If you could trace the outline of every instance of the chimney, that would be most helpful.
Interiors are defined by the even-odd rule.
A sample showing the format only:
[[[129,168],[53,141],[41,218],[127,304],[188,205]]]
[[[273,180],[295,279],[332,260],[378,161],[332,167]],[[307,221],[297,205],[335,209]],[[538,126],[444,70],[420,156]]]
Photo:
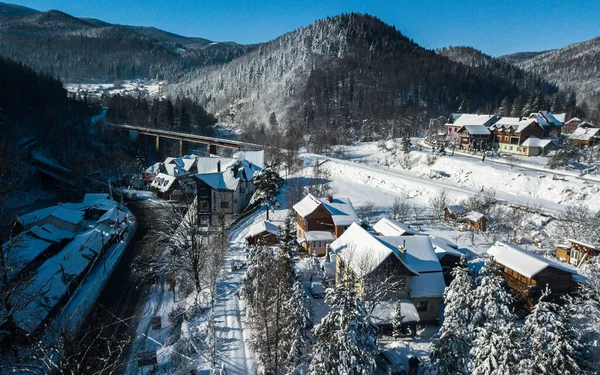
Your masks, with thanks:
[[[219,159],[217,162],[217,172],[219,172],[220,174],[221,170],[221,162]]]
[[[330,203],[332,203],[333,197],[330,195],[327,196],[327,201]]]
[[[404,240],[402,245],[399,245],[398,248],[400,254],[401,260],[405,262],[406,260],[406,255],[405,240]]]

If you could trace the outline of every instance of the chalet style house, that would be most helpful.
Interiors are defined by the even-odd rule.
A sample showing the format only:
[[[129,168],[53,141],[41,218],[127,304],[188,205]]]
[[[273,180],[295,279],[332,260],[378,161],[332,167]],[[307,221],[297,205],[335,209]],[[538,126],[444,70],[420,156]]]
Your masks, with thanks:
[[[396,302],[402,304],[403,323],[418,321],[425,324],[434,324],[438,322],[445,284],[443,271],[429,236],[422,235],[378,236],[364,229],[357,224],[352,224],[343,234],[330,245],[332,252],[336,254],[336,286],[352,280],[360,298],[366,302],[372,302],[375,306],[372,314],[376,323],[385,325],[390,324]],[[377,290],[385,289],[389,285],[383,296],[379,295],[377,303],[370,300]]]
[[[460,135],[459,131],[461,127],[466,126],[482,126],[488,128],[499,119],[496,115],[474,114],[452,114],[449,118],[446,125],[447,133],[448,138],[455,140],[460,140]]]
[[[588,261],[592,258],[600,255],[600,247],[594,245],[571,239],[569,239],[569,244],[561,244],[557,246],[556,251],[556,257],[564,261],[568,262],[573,265],[578,266],[584,261]]]
[[[535,120],[543,130],[544,132],[543,136],[539,138],[550,138],[555,139],[562,133],[563,122],[556,118],[553,114],[546,111],[541,111],[537,113],[532,113],[529,117],[529,119],[535,119]]]
[[[517,303],[525,309],[530,311],[547,287],[551,290],[550,298],[554,299],[572,293],[576,291],[577,283],[573,278],[578,276],[575,271],[536,254],[516,246],[500,242],[496,242],[487,252],[498,266],[500,275],[507,283],[509,289],[518,298]]]
[[[357,215],[351,202],[348,198],[342,198],[329,196],[326,198],[318,198],[309,193],[308,195],[292,207],[297,214],[296,231],[296,235],[300,244],[309,255],[326,255],[328,245],[343,234],[348,227],[353,223],[361,223]]]
[[[493,134],[493,139],[494,149],[500,152],[516,154],[528,156],[536,156],[545,154],[549,151],[556,148],[556,143],[549,138],[556,137],[561,131],[562,123],[551,114],[546,111],[531,114],[528,119],[522,119],[511,117],[503,117],[490,127]]]
[[[268,245],[276,245],[279,241],[279,233],[280,235],[279,227],[269,221],[264,220],[257,223],[251,226],[248,232],[245,237],[245,239],[248,245],[255,246],[259,244]]]
[[[486,231],[488,218],[484,214],[474,211],[470,211],[465,215],[465,219],[467,228],[476,231]]]
[[[204,158],[198,161],[197,166],[200,173],[193,175],[196,186],[196,196],[198,211],[198,221],[201,225],[206,226],[215,225],[216,215],[233,215],[241,213],[248,205],[255,190],[252,180],[254,174],[262,168],[246,160],[219,158]]]
[[[577,129],[575,129],[569,137],[569,139],[574,145],[581,146],[593,146],[600,143],[600,129],[592,124],[587,122],[583,122]]]
[[[459,149],[467,151],[476,150],[487,150],[491,148],[492,134],[489,129],[489,128],[483,125],[463,125],[457,132],[460,140],[459,145]]]
[[[568,135],[572,134],[579,126],[583,121],[577,117],[574,117],[569,120],[565,122],[563,126],[562,133]]]

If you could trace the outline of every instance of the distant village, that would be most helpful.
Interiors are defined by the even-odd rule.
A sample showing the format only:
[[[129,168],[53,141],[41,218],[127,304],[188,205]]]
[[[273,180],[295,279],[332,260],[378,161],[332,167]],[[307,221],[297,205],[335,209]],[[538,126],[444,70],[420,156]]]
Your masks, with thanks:
[[[496,115],[453,113],[448,118],[442,117],[430,120],[425,136],[427,140],[435,144],[442,144],[453,149],[479,153],[491,151],[506,154],[529,156],[536,156],[545,155],[561,147],[565,138],[577,146],[592,146],[600,143],[600,127],[575,117],[567,120],[564,113],[558,114],[553,114],[547,111],[541,111],[526,117],[500,117]]]

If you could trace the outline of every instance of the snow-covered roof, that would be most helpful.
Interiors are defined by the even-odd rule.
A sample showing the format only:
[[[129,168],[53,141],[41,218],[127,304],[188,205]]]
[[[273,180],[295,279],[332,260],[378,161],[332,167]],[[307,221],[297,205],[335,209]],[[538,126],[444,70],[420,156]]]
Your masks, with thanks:
[[[326,241],[334,241],[336,238],[333,232],[327,231],[307,231],[309,232],[305,232],[305,239],[307,242]]]
[[[581,119],[577,117],[574,117],[572,118],[566,122],[564,123],[567,124],[568,124],[572,122],[579,122],[583,121]]]
[[[177,177],[188,174],[188,172],[182,167],[176,164],[171,164],[173,163],[167,164],[165,161],[164,167],[167,175],[175,177]]]
[[[36,329],[48,315],[50,311],[66,293],[71,280],[83,272],[97,254],[97,249],[102,242],[102,233],[94,229],[88,232],[79,235],[68,245],[56,255],[45,262],[40,266],[33,281],[29,284],[25,293],[33,295],[40,295],[25,307],[16,311],[14,316],[16,325],[29,332]]]
[[[331,202],[326,198],[317,198],[310,194],[309,194],[293,206],[294,209],[300,216],[305,217],[311,214],[321,205],[331,214],[334,225],[339,226],[348,226],[354,223],[360,222],[360,221],[349,198],[342,198],[332,197]]]
[[[496,262],[512,269],[516,271],[520,274],[526,277],[531,278],[548,267],[552,267],[571,273],[575,273],[575,271],[553,262],[550,260],[534,253],[523,249],[519,247],[501,242],[496,242],[487,252],[489,256],[492,256]]]
[[[235,158],[206,157],[200,157],[196,159],[197,161],[197,165],[198,174],[212,173],[216,173],[220,171],[223,171],[236,162]]]
[[[566,115],[566,113],[561,113],[557,114],[553,114],[554,117],[559,121],[563,123],[565,123]]]
[[[530,136],[529,138],[524,141],[521,145],[523,147],[537,147],[544,148],[548,146],[553,141],[550,139],[540,139],[534,136]]]
[[[248,232],[244,238],[253,237],[262,233],[270,233],[276,236],[279,236],[279,227],[269,221],[264,220],[254,224],[250,227]]]
[[[574,140],[580,140],[587,141],[591,140],[591,139],[599,136],[600,128],[586,127],[577,127],[569,137],[569,139]]]
[[[496,121],[497,117],[493,115],[481,114],[463,114],[454,121],[453,125],[457,125],[462,126],[472,125],[489,126]]]
[[[28,226],[36,223],[50,216],[52,216],[62,221],[72,224],[79,224],[83,219],[84,214],[80,211],[66,208],[59,206],[54,206],[42,209],[24,215],[19,218],[19,222],[24,226]]]
[[[151,187],[155,188],[162,192],[164,192],[168,191],[176,180],[176,178],[170,175],[165,174],[163,173],[159,173],[154,179],[152,183],[151,182]]]
[[[587,121],[584,121],[578,125],[578,127],[583,128],[597,128],[599,127]]]
[[[381,218],[377,223],[373,225],[373,229],[378,233],[384,236],[391,236],[414,235],[419,234],[419,233],[411,229],[405,224],[389,218]]]
[[[442,297],[446,286],[442,271],[438,272],[425,272],[411,278],[410,285],[410,294],[411,298],[421,298]]]
[[[160,172],[160,167],[162,163],[161,162],[157,162],[145,169],[144,173],[149,174],[156,174]]]
[[[450,205],[446,207],[446,210],[451,214],[457,214],[464,213],[466,210],[464,206],[462,205]]]
[[[389,324],[392,322],[395,312],[396,304],[400,302],[401,309],[402,323],[419,322],[420,318],[415,306],[413,302],[409,299],[401,299],[397,300],[381,301],[377,303],[371,314],[371,318],[375,324],[381,325],[385,324]]]
[[[126,220],[127,214],[124,212],[114,207],[108,211],[97,220],[97,224],[106,223],[120,223]]]
[[[536,119],[532,118],[528,118],[530,119],[524,119],[519,122],[518,127],[515,132],[518,133],[522,132],[527,127],[537,123]]]
[[[485,217],[485,215],[481,213],[474,211],[469,211],[465,216],[466,219],[472,221],[478,222],[479,221],[483,218]]]
[[[3,250],[9,271],[9,279],[21,270],[27,265],[34,260],[53,244],[52,243],[36,237],[28,231],[20,234],[10,241],[3,244]]]
[[[464,125],[457,131],[460,132],[466,131],[468,134],[473,135],[487,135],[491,134],[489,129],[486,126],[482,125]]]
[[[386,236],[378,237],[381,241],[396,249],[403,246],[406,251],[405,261],[408,266],[419,273],[428,272],[441,272],[442,268],[440,264],[429,236],[420,235],[418,236]]]
[[[442,259],[446,254],[452,255],[460,258],[463,254],[459,251],[457,246],[448,239],[442,237],[430,236],[431,241],[438,259]]]
[[[257,151],[239,151],[234,154],[234,158],[241,160],[245,160],[263,169],[265,165],[264,160],[264,150],[259,150]]]
[[[491,126],[492,128],[494,127],[498,128],[503,127],[509,127],[511,126],[518,127],[519,123],[522,119],[518,117],[501,117],[496,123]]]
[[[229,169],[224,172],[216,173],[212,173],[196,174],[195,176],[198,180],[202,181],[211,187],[212,189],[217,190],[236,191],[239,183],[239,178],[235,178],[232,173]]]
[[[547,111],[540,111],[540,114],[545,118],[548,123],[554,126],[560,127],[563,126],[563,121],[558,120],[555,116],[555,115]]]
[[[330,245],[331,249],[346,262],[347,265],[358,275],[363,277],[368,275],[378,267],[390,256],[394,256],[413,274],[418,275],[417,271],[404,261],[399,249],[388,242],[384,241],[382,237],[377,237],[363,229],[360,225],[353,223],[345,232]],[[405,238],[411,238],[410,236]]]
[[[567,239],[572,243],[573,243],[589,248],[593,249],[597,251],[600,251],[600,247],[598,246],[593,245],[589,243],[587,243],[580,241],[572,239]]]
[[[32,227],[28,232],[41,239],[52,242],[57,243],[65,239],[72,239],[75,235],[75,233],[68,231],[63,230],[56,227],[50,223],[45,223],[42,227],[36,226]]]

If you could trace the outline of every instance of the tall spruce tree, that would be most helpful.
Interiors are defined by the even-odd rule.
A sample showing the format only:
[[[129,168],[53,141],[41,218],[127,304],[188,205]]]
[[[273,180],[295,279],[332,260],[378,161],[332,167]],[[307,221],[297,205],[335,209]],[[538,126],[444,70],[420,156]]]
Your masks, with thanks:
[[[256,172],[253,177],[252,183],[256,189],[250,203],[259,203],[265,206],[267,220],[269,220],[269,211],[279,206],[277,195],[279,191],[279,187],[283,184],[283,180],[276,171],[277,169],[277,163],[269,163],[261,170]]]
[[[523,354],[524,358],[521,362],[520,373],[527,375],[568,375],[583,374],[580,364],[582,359],[578,343],[568,315],[564,308],[554,303],[545,301],[546,295],[534,307],[532,312],[526,319],[522,329],[525,338]]]
[[[440,375],[447,374],[469,374],[470,351],[472,343],[472,337],[468,326],[472,320],[471,304],[473,281],[464,255],[452,272],[454,278],[444,293],[445,308],[444,313],[444,320],[439,332],[432,342],[431,347],[431,373]]]
[[[326,300],[331,308],[330,312],[324,317],[321,323],[313,329],[316,339],[313,355],[309,368],[309,375],[358,375],[373,374],[375,366],[374,357],[377,348],[375,336],[376,328],[364,306],[357,298],[356,293],[353,289],[354,283],[350,282],[335,289],[327,289]]]

